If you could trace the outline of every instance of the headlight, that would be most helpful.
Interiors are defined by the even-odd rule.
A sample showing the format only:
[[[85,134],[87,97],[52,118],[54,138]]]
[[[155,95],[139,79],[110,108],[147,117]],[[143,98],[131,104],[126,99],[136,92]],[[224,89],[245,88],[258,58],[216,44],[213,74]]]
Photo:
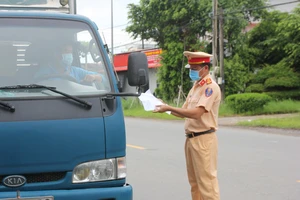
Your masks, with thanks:
[[[118,158],[102,160],[95,161],[84,163],[81,164],[75,167],[73,171],[73,178],[72,182],[75,183],[80,183],[93,182],[111,180],[123,178],[127,177],[126,176],[126,159],[127,158],[123,157],[122,158]]]

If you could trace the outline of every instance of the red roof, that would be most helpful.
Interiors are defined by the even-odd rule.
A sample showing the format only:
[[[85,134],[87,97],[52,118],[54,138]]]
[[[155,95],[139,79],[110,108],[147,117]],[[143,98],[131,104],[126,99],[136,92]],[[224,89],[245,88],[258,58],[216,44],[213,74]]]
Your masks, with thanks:
[[[246,26],[243,32],[247,32],[251,30],[259,24],[260,23],[249,22],[248,26]]]
[[[146,54],[148,61],[148,67],[151,68],[157,68],[161,66],[160,61],[160,54],[162,53],[162,49],[152,49],[148,50],[142,50],[138,52],[143,52]],[[117,54],[114,56],[114,67],[116,71],[127,71],[128,58],[130,53],[133,53],[131,52],[127,52],[123,53]]]

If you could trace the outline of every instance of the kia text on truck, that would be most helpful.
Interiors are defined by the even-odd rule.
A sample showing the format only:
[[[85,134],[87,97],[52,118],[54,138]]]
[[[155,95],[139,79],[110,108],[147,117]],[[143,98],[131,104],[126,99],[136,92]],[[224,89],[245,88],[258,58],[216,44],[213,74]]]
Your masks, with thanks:
[[[121,103],[122,96],[133,96],[139,94],[120,93],[118,89],[118,82],[106,48],[100,37],[95,23],[86,17],[76,15],[76,1],[42,0],[0,0],[0,141],[0,199],[55,200],[132,200],[132,188],[126,181],[126,139],[124,119]],[[129,56],[128,65],[128,81],[131,86],[135,86],[140,92],[142,87],[148,85],[148,69],[146,56],[142,53],[133,53]]]

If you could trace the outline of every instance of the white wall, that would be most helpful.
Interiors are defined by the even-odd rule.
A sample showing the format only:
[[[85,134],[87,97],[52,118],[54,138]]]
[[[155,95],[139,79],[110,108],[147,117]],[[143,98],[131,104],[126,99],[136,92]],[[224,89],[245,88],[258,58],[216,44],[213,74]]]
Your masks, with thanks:
[[[135,87],[133,87],[128,84],[127,73],[128,72],[118,72],[118,75],[123,86],[123,92],[128,92],[133,93],[137,92],[137,88]],[[157,86],[157,76],[156,74],[158,69],[156,68],[152,68],[150,69],[149,70],[149,88],[153,94]]]

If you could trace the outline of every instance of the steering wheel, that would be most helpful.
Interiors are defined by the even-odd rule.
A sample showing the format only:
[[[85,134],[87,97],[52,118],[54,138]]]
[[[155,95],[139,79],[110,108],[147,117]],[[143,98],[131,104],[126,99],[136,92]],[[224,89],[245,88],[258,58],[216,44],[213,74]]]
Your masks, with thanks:
[[[51,79],[63,79],[68,80],[73,82],[78,83],[76,79],[73,77],[69,75],[65,74],[53,74],[49,75],[45,75],[35,78],[37,82],[38,82]]]
[[[95,62],[99,62],[101,61],[101,57],[98,51],[97,50],[97,45],[95,40],[93,38],[89,43],[89,50],[92,58]]]

